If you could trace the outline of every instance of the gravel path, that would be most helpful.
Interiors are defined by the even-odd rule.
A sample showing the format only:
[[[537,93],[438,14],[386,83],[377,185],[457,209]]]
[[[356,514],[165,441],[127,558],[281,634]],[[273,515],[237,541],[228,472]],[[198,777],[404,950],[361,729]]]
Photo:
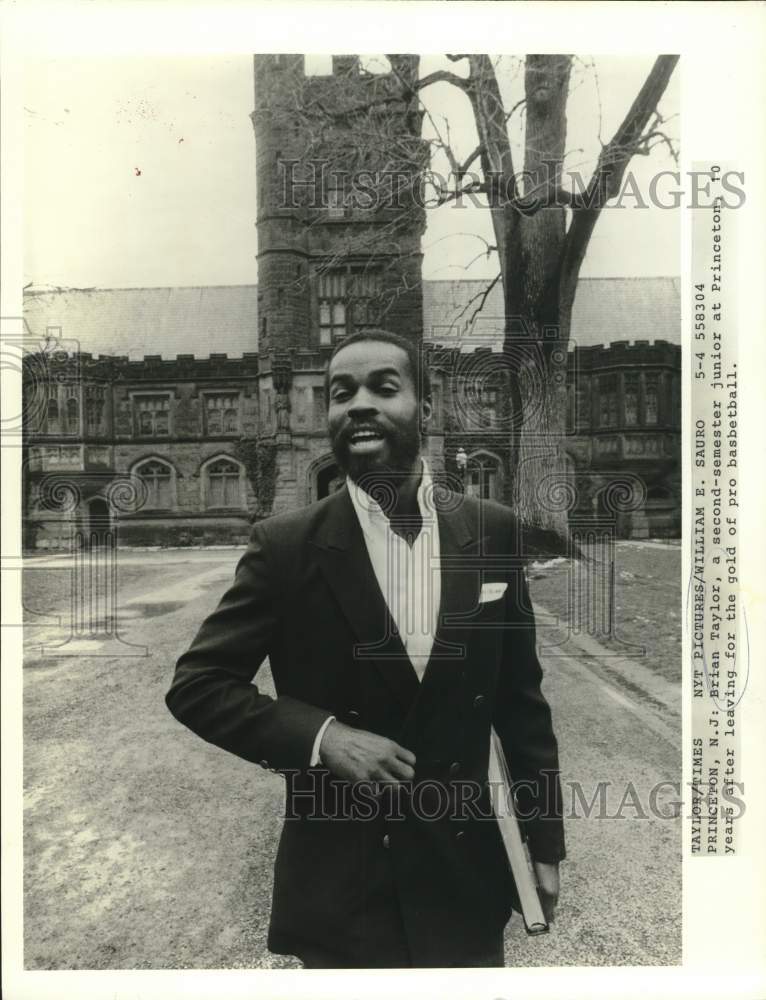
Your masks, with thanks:
[[[25,968],[35,969],[283,968],[296,965],[291,959],[272,956],[264,948],[282,798],[281,779],[202,742],[173,720],[163,702],[175,661],[232,576],[238,551],[120,553],[117,600],[123,640],[135,645],[84,642],[64,646],[53,656],[40,655],[39,644],[60,642],[67,635],[71,579],[66,559],[34,559],[25,575],[28,655],[25,666]],[[590,965],[671,964],[680,961],[680,822],[640,817],[628,807],[620,820],[572,819],[568,825],[569,858],[563,868],[564,891],[555,932],[543,939],[526,939],[516,921],[507,935],[509,965]],[[638,704],[627,712],[607,683],[575,658],[546,659],[546,690],[554,709],[561,746],[566,808],[577,781],[590,799],[598,781],[611,782],[607,811],[615,813],[627,782],[631,781],[644,801],[657,781],[680,778],[678,741],[657,735],[650,710]],[[533,572],[533,596],[551,608],[565,588],[564,568]],[[635,618],[652,588],[635,582],[644,564],[639,550],[637,563],[626,554],[625,600],[641,587]],[[675,589],[681,553],[651,550],[651,560],[671,558],[661,571]],[[658,646],[646,661],[678,674],[678,659]],[[268,692],[271,682],[265,669],[258,680]],[[654,591],[667,608],[667,597],[657,584]]]

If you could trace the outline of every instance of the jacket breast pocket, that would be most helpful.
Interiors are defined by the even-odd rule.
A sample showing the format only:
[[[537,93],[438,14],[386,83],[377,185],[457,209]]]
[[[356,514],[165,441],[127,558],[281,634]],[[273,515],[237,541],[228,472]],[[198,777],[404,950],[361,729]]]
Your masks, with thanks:
[[[483,583],[480,592],[478,602],[480,606],[486,604],[493,604],[504,599],[508,584],[505,580],[504,581],[488,582]]]

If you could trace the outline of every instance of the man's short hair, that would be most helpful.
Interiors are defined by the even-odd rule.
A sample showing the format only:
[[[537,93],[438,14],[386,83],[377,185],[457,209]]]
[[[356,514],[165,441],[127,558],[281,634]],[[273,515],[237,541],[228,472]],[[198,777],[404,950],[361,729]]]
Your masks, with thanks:
[[[329,406],[329,366],[335,356],[346,347],[361,342],[381,342],[391,344],[403,350],[407,357],[410,371],[418,400],[431,402],[432,390],[429,370],[424,361],[420,343],[390,331],[380,328],[370,328],[352,334],[336,343],[331,353],[325,375],[325,402]]]

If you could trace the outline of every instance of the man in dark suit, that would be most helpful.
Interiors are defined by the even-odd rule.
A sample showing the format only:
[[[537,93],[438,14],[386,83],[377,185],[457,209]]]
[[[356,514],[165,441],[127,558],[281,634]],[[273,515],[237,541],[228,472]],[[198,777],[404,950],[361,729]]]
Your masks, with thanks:
[[[556,745],[536,654],[534,620],[518,549],[517,525],[509,508],[465,496],[432,482],[420,454],[420,430],[431,415],[430,385],[416,346],[383,330],[348,337],[335,348],[327,373],[328,425],[334,454],[347,476],[346,487],[305,509],[257,522],[233,583],[179,661],[166,703],[177,718],[207,741],[287,777],[286,816],[277,854],[268,948],[300,957],[306,967],[502,966],[503,930],[517,899],[490,798],[487,780],[490,725],[496,727],[519,790],[518,805],[549,917],[558,897],[558,862],[564,855]],[[263,696],[251,681],[268,655],[278,697]]]

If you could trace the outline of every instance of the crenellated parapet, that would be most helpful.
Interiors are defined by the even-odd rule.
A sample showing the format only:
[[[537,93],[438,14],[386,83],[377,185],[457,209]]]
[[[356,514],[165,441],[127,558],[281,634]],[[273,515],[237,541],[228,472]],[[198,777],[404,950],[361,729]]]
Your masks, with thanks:
[[[105,355],[94,355],[88,352],[66,352],[57,351],[46,354],[29,354],[24,357],[24,376],[39,379],[48,375],[59,380],[68,374],[82,380],[90,378],[106,381],[183,380],[220,377],[241,378],[258,376],[259,370],[259,358],[257,352],[248,352],[239,357],[229,357],[227,353],[212,352],[206,357],[197,357],[191,354],[178,354],[173,358],[167,358],[160,355],[144,355],[142,359],[131,359],[127,356]]]
[[[579,347],[575,341],[570,346],[570,353],[574,355],[574,363],[581,371],[594,370],[609,366],[622,366],[655,365],[674,368],[680,367],[681,357],[681,346],[664,340],[637,339],[633,341],[618,340],[606,345]]]

